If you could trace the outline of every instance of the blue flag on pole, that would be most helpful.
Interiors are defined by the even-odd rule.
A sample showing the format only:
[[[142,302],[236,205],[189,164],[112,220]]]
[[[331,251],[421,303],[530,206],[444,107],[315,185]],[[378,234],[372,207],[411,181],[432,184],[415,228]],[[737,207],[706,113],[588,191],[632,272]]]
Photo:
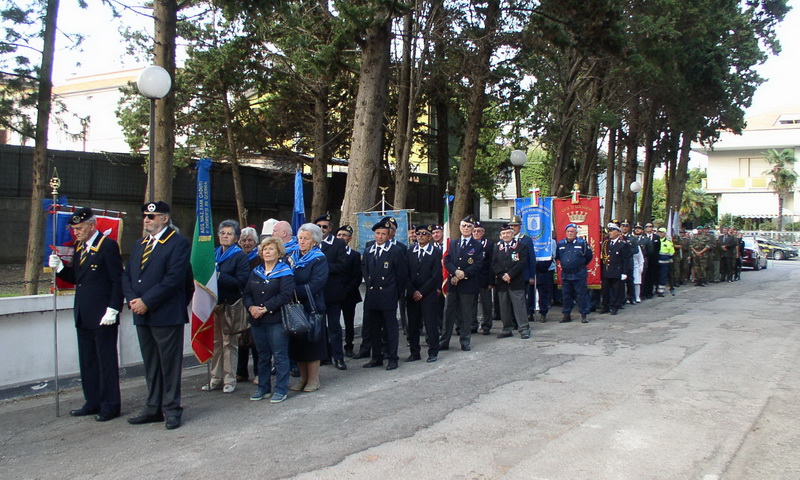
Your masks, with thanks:
[[[550,260],[554,254],[552,247],[552,205],[553,197],[539,198],[538,207],[532,207],[530,198],[520,198],[516,199],[516,209],[522,220],[521,231],[530,236],[534,246],[536,260],[541,261]]]
[[[292,223],[291,221],[293,232],[296,234],[300,226],[305,223],[304,203],[304,199],[302,177],[300,169],[296,169],[296,173],[294,187],[294,207],[292,217]]]

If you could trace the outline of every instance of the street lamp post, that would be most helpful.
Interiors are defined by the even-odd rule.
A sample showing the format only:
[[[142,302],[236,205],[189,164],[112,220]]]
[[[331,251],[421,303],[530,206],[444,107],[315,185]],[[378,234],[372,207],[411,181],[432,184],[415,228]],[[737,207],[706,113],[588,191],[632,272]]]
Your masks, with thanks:
[[[148,198],[150,202],[154,201],[155,153],[154,124],[155,126],[155,100],[165,97],[170,91],[172,84],[171,78],[168,72],[163,68],[159,66],[151,66],[144,69],[140,74],[137,80],[137,88],[142,95],[150,99],[149,143],[148,178]]]
[[[638,222],[638,215],[636,205],[638,193],[642,190],[642,185],[637,181],[635,181],[630,184],[630,189],[634,194],[634,203],[633,208],[634,220],[634,224]]]
[[[514,168],[515,174],[516,194],[516,198],[522,198],[522,194],[520,176],[520,172],[522,167],[527,161],[527,155],[525,151],[521,150],[514,150],[511,152],[510,161]]]

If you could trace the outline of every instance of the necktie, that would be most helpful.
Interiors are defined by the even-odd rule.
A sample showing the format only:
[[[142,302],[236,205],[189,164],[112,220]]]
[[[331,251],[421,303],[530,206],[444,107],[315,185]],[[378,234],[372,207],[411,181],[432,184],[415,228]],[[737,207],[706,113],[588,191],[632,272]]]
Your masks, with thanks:
[[[154,238],[151,236],[146,246],[145,247],[142,256],[141,265],[142,269],[146,264],[154,248]]]
[[[462,249],[466,248],[467,242],[467,240],[463,239],[462,238],[461,247]]]
[[[80,265],[84,265],[83,264],[88,254],[88,251],[90,247],[90,245],[86,244],[84,244],[81,252],[80,261]]]

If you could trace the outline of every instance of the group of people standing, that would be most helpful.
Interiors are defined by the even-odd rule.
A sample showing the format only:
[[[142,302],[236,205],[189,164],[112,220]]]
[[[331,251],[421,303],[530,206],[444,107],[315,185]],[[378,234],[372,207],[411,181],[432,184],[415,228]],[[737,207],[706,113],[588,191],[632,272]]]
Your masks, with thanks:
[[[221,222],[217,230],[219,242],[215,255],[218,292],[210,380],[202,390],[232,393],[240,380],[249,380],[248,363],[252,355],[256,389],[249,400],[282,403],[291,391],[314,392],[320,388],[320,365],[329,364],[346,371],[345,358],[368,359],[361,367],[398,369],[400,332],[405,332],[410,352],[405,362],[422,360],[422,338],[427,345],[427,363],[436,362],[456,334],[462,351],[471,351],[471,334],[490,335],[494,318],[503,321],[498,338],[512,337],[517,329],[520,339],[530,339],[532,322],[544,322],[558,292],[563,302],[561,322],[570,322],[575,304],[585,324],[592,309],[615,314],[624,306],[671,291],[691,277],[700,286],[713,279],[715,264],[722,281],[738,280],[737,260],[745,248],[735,230],[722,229],[715,239],[702,226],[692,239],[682,230],[679,238],[669,239],[664,228],[637,224],[631,231],[627,221],[609,223],[600,248],[603,288],[595,295],[589,295],[586,270],[595,254],[574,223],[565,226],[565,238],[538,255],[530,237],[522,233],[518,215],[502,226],[498,242],[488,240],[483,225],[469,214],[459,222],[459,234],[446,245],[441,224],[411,226],[407,245],[397,239],[397,220],[386,216],[372,226],[373,236],[362,254],[350,246],[354,228],[345,224],[334,232],[331,215],[323,215],[293,232],[289,222],[269,219],[259,236],[253,227],[242,228],[234,219]],[[56,253],[48,261],[59,277],[76,285],[74,312],[85,405],[70,412],[74,416],[95,415],[96,421],[108,421],[121,415],[117,345],[119,314],[125,301],[131,310],[143,359],[148,391],[145,409],[127,420],[133,425],[164,421],[167,429],[179,428],[182,422],[181,389],[184,331],[194,287],[189,243],[172,225],[169,205],[160,201],[142,205],[144,236],[135,242],[124,269],[118,244],[97,230],[97,222],[90,208],[76,209],[69,221],[75,237],[74,255],[66,264]],[[318,335],[289,336],[284,327],[280,310],[291,302],[300,303],[307,315],[322,319]],[[221,325],[238,302],[246,309],[250,328],[243,334],[226,334]],[[355,349],[355,312],[363,300],[363,319],[360,347]],[[560,268],[562,291],[555,289],[557,264]],[[300,379],[290,386],[291,375]]]

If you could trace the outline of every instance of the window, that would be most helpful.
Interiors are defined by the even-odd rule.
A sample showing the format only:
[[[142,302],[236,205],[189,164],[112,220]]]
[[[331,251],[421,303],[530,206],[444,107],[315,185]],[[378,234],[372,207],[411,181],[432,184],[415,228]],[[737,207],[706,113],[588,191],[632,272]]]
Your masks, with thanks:
[[[769,168],[768,162],[761,157],[739,157],[739,166],[738,177],[761,177],[765,174],[763,172]]]

